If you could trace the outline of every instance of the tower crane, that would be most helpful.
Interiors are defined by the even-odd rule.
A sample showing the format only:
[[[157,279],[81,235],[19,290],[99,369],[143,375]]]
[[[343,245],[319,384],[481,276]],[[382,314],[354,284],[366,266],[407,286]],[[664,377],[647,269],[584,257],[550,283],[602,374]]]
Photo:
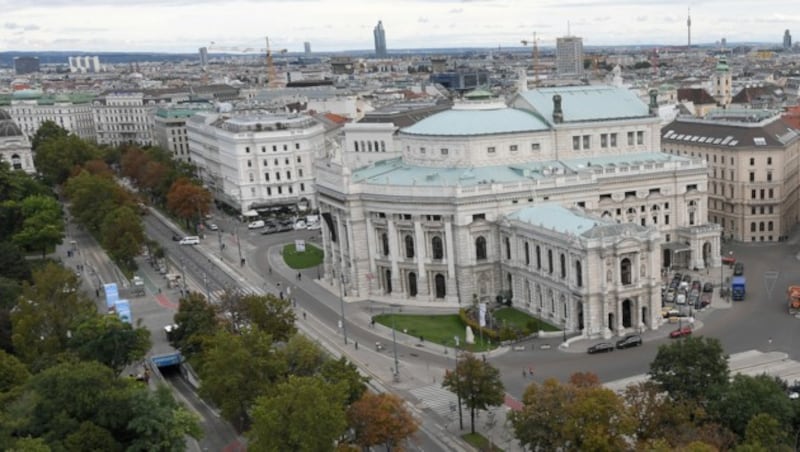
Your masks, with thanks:
[[[533,64],[534,80],[535,86],[539,86],[539,79],[538,62],[539,58],[538,45],[538,40],[535,32],[534,31],[532,41],[525,40],[521,40],[521,43],[526,46],[530,44],[532,47],[532,56]]]
[[[209,46],[209,50],[245,53],[257,52],[259,53],[264,52],[266,56],[265,60],[267,69],[268,85],[270,87],[279,87],[283,86],[283,82],[278,78],[273,59],[273,52],[270,46],[269,38],[265,37],[267,47],[263,48],[227,46],[220,46],[212,41]],[[286,48],[274,51],[280,54],[288,53]]]

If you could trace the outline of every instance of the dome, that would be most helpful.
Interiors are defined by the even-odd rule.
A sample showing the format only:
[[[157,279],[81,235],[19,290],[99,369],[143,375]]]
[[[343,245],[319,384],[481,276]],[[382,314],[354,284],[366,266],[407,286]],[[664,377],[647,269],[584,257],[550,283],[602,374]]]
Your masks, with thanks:
[[[22,132],[15,122],[11,119],[10,115],[4,110],[0,109],[0,138],[9,137],[14,137],[23,136]]]

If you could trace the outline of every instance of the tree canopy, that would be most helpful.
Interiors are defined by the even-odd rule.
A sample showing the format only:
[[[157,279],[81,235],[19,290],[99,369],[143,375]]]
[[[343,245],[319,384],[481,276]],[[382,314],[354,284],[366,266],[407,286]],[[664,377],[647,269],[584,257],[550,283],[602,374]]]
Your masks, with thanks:
[[[376,394],[365,392],[362,397],[350,406],[347,412],[348,421],[350,426],[354,431],[356,444],[365,449],[373,446],[384,445],[388,451],[397,448],[418,430],[419,424],[405,406],[404,401],[395,395],[386,393]]]
[[[505,392],[503,384],[500,378],[499,370],[489,363],[479,359],[470,353],[463,353],[456,366],[456,370],[447,372],[442,384],[446,389],[460,396],[463,403],[470,409],[471,431],[475,434],[475,410],[485,410],[490,407],[500,405],[504,402]]]
[[[167,195],[167,208],[171,211],[178,217],[184,219],[188,225],[190,219],[196,219],[198,222],[202,216],[206,215],[209,211],[212,198],[211,194],[204,188],[196,184],[187,178],[179,178],[172,184]]]
[[[650,376],[674,399],[694,400],[703,403],[713,397],[713,393],[720,390],[727,384],[729,376],[728,360],[718,339],[699,336],[690,336],[674,342],[660,346],[656,356],[650,367]]]

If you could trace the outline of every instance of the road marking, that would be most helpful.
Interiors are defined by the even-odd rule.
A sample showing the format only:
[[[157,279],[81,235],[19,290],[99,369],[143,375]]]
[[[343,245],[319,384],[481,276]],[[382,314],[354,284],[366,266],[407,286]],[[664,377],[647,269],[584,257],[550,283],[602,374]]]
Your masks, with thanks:
[[[179,306],[180,305],[169,300],[167,296],[163,294],[159,294],[155,296],[155,298],[159,305],[160,305],[165,308],[173,310],[177,310]]]

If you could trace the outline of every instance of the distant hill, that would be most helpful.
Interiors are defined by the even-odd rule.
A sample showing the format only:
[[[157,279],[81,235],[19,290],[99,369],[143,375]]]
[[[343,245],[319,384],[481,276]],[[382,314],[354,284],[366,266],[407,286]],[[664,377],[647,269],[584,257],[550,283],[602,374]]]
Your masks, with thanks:
[[[176,62],[191,59],[198,59],[198,55],[194,53],[190,54],[185,53],[179,54],[174,53],[130,52],[107,52],[57,51],[35,52],[9,51],[7,52],[0,52],[0,67],[13,67],[13,58],[21,56],[29,56],[38,57],[41,64],[68,64],[68,57],[73,56],[99,56],[102,64],[111,64],[145,62],[149,62],[172,61]]]

